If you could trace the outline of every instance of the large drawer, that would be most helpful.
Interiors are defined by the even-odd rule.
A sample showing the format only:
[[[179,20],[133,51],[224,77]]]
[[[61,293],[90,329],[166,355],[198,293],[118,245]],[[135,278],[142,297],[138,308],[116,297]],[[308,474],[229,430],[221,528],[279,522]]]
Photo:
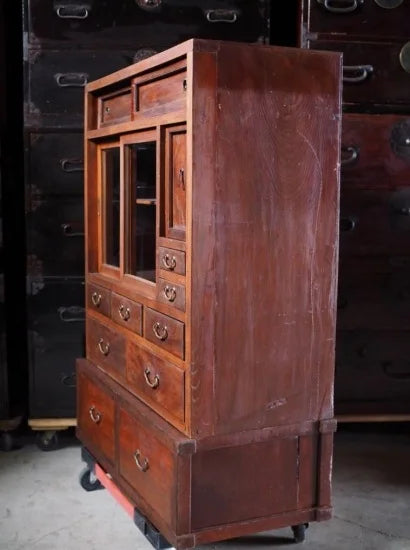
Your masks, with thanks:
[[[406,0],[310,0],[305,2],[310,6],[306,10],[306,28],[308,32],[330,34],[381,38],[394,37],[406,40],[410,37],[410,3]]]
[[[37,197],[32,187],[28,199],[28,211],[26,216],[27,230],[27,253],[41,262],[43,274],[47,276],[84,276],[84,207],[82,198],[53,198]]]
[[[353,255],[361,255],[408,256],[410,251],[410,188],[405,188],[394,190],[380,190],[345,188],[342,184],[341,201],[340,228],[340,253],[343,258]]]
[[[343,117],[342,144],[342,177],[343,187],[348,186],[374,188],[392,188],[409,185],[410,181],[410,118],[394,115],[371,115],[346,113]]]
[[[161,50],[192,37],[256,42],[269,36],[268,12],[269,6],[267,0],[252,1],[248,0],[197,0],[193,1],[167,0],[149,2],[142,0],[71,0],[66,2],[58,0],[29,0],[29,15],[28,20],[29,40],[32,45],[42,44],[71,47],[117,47],[153,48]]]
[[[401,52],[405,42],[395,43],[374,43],[327,41],[309,41],[309,49],[326,50],[343,52],[343,100],[345,104],[360,104],[364,107],[374,104],[385,105],[401,105],[408,104],[409,98],[410,72],[406,72],[400,62]]]

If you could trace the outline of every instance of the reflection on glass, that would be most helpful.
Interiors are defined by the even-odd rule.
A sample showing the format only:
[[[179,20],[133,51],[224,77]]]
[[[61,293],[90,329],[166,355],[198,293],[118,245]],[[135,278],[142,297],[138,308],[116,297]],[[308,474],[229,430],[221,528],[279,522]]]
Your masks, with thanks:
[[[127,180],[129,203],[127,272],[150,281],[155,281],[156,209],[156,142],[151,142],[129,144],[127,153],[128,161],[128,176]]]
[[[120,207],[120,151],[119,147],[113,147],[102,150],[103,160],[103,203],[104,207],[103,218],[103,262],[112,266],[119,267],[119,241],[120,237],[119,233],[120,227],[119,217]]]

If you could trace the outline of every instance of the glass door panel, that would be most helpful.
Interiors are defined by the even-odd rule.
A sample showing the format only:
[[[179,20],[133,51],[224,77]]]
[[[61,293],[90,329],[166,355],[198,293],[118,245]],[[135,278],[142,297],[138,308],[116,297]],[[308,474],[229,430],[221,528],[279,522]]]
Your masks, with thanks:
[[[120,262],[120,161],[120,150],[119,146],[103,148],[101,152],[102,154],[102,263],[119,268]]]
[[[148,141],[125,145],[126,171],[126,185],[128,210],[126,235],[127,241],[126,272],[149,281],[155,282],[156,252],[156,222],[157,204],[156,181],[156,141]]]

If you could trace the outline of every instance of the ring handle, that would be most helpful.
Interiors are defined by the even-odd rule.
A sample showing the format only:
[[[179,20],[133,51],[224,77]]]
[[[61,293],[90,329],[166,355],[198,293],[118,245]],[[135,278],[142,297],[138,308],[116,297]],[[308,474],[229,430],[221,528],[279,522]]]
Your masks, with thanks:
[[[374,71],[373,65],[354,65],[350,66],[346,64],[343,68],[343,82],[350,83],[359,83],[363,82],[370,77],[370,76]],[[351,75],[353,76],[349,76],[349,72]]]
[[[341,159],[341,165],[344,166],[352,164],[356,162],[359,156],[359,148],[355,146],[349,146],[347,147],[342,147],[342,151],[345,155],[345,157]]]
[[[167,339],[168,335],[168,331],[167,326],[162,326],[159,322],[155,322],[152,328],[155,335],[158,340],[164,341]]]
[[[91,419],[95,424],[99,424],[101,422],[102,418],[102,413],[101,413],[97,410],[95,406],[91,406],[89,410],[89,414]]]
[[[176,257],[174,256],[171,257],[168,253],[164,255],[162,259],[162,262],[166,269],[172,271],[175,269],[176,265]]]
[[[133,454],[136,465],[141,472],[145,472],[147,471],[149,467],[149,463],[147,458],[144,458],[143,462],[141,462],[141,453],[139,449]]]
[[[104,342],[104,339],[102,338],[101,337],[98,343],[98,347],[100,351],[104,356],[108,356],[108,355],[110,351],[110,345],[108,342]]]
[[[102,299],[102,295],[94,291],[91,297],[92,302],[95,307],[99,307],[101,303]]]
[[[175,287],[171,287],[167,285],[166,285],[163,291],[165,298],[170,302],[174,302],[176,298],[176,289]]]
[[[149,367],[145,368],[144,373],[145,380],[148,386],[152,388],[152,389],[156,389],[159,385],[159,381],[160,381],[158,374],[156,374],[152,382],[150,378],[151,372]]]
[[[119,307],[118,312],[120,316],[123,321],[128,321],[130,318],[130,309],[127,307],[126,309],[122,303]]]

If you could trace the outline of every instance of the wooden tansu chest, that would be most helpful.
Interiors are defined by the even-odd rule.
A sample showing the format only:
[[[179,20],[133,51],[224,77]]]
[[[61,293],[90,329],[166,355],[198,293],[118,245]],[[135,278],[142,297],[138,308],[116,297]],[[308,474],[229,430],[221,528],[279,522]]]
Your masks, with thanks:
[[[128,501],[178,549],[248,533],[330,518],[335,328],[338,244],[341,55],[333,53],[213,41],[191,40],[92,83],[86,86],[86,197],[87,357],[78,361],[78,435],[84,446]]]

